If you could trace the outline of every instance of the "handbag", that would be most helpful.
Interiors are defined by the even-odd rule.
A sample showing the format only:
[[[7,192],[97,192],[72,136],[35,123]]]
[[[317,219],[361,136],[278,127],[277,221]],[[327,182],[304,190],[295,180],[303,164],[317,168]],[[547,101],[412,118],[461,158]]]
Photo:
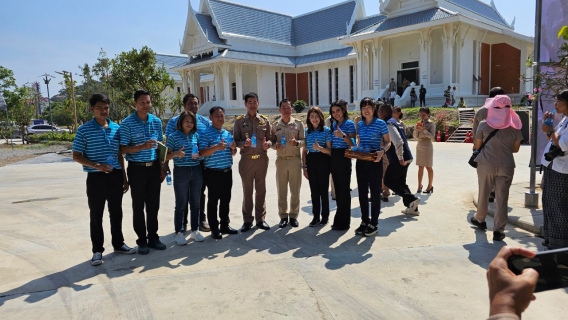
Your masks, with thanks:
[[[486,139],[477,151],[477,153],[474,152],[470,158],[468,162],[471,167],[476,168],[477,168],[478,164],[475,160],[476,158],[480,153],[484,147],[489,141],[492,137],[493,138],[499,129],[495,129]]]

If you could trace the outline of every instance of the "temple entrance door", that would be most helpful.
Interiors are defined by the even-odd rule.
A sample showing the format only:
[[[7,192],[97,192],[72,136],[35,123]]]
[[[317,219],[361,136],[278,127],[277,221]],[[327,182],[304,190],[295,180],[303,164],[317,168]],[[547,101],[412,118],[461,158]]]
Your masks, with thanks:
[[[406,78],[409,82],[410,83],[415,81],[416,85],[420,85],[419,72],[419,68],[415,68],[413,69],[409,69],[401,70],[397,72],[397,94],[401,97],[403,93],[402,82],[403,84],[403,79]]]

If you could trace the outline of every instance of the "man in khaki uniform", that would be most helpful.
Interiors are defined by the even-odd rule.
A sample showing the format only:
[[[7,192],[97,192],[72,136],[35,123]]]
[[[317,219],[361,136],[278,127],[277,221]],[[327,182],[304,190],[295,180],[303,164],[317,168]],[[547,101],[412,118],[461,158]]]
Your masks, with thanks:
[[[266,194],[266,186],[265,182],[269,160],[267,154],[267,150],[273,145],[270,140],[271,126],[267,117],[258,113],[259,102],[257,94],[252,92],[245,95],[245,104],[247,113],[238,117],[234,125],[234,138],[240,151],[241,158],[239,164],[239,173],[241,177],[243,188],[243,201],[242,210],[244,223],[240,232],[246,232],[251,229],[255,220],[258,227],[265,230],[269,230],[270,226],[265,222],[266,210],[265,196]],[[256,145],[254,148],[252,138],[254,133],[256,140]],[[253,187],[255,192],[255,200],[253,204]],[[253,205],[255,211],[255,215],[253,218]]]
[[[292,227],[299,227],[297,219],[299,214],[300,204],[299,197],[302,179],[301,160],[301,149],[305,140],[305,134],[304,127],[301,121],[296,119],[291,116],[293,111],[291,103],[287,98],[280,102],[279,109],[282,116],[280,120],[272,126],[271,135],[271,140],[273,148],[277,150],[276,171],[276,177],[278,197],[278,205],[280,220],[279,228],[283,228],[287,226],[289,222]],[[290,200],[290,211],[288,211],[288,203],[287,199],[288,189],[289,185],[291,195]],[[284,144],[282,139],[284,137]]]

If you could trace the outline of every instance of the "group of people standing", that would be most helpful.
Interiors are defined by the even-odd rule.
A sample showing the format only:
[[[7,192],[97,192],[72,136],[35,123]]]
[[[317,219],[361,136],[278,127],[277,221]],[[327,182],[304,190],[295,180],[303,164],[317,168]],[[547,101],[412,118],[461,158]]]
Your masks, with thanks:
[[[371,236],[377,233],[383,184],[402,197],[405,207],[403,213],[418,215],[419,199],[411,193],[406,183],[407,169],[413,158],[408,145],[403,125],[393,115],[393,107],[366,97],[361,102],[361,120],[356,123],[349,119],[346,102],[342,100],[332,103],[330,109],[330,126],[325,126],[324,114],[317,106],[310,109],[305,124],[293,117],[291,102],[285,98],[279,105],[281,118],[272,125],[267,117],[258,113],[259,101],[255,92],[244,96],[247,113],[237,118],[232,132],[224,129],[225,111],[222,107],[211,107],[209,119],[197,114],[199,99],[191,93],[183,97],[184,112],[168,121],[165,138],[162,132],[162,121],[151,113],[151,97],[147,91],[139,90],[134,94],[135,111],[119,125],[109,119],[110,100],[102,94],[93,94],[89,102],[94,118],[78,128],[73,147],[73,157],[87,173],[87,194],[90,213],[90,227],[93,257],[90,264],[98,265],[102,263],[104,237],[102,222],[104,208],[107,203],[110,216],[112,241],[115,252],[127,254],[149,254],[149,249],[166,250],[158,235],[158,218],[161,184],[171,172],[169,162],[173,160],[173,182],[175,197],[174,225],[175,241],[179,246],[187,244],[185,233],[191,231],[190,240],[204,241],[202,233],[210,231],[213,239],[222,239],[222,234],[238,234],[239,230],[230,227],[229,208],[231,199],[233,158],[240,149],[239,171],[243,188],[242,216],[243,222],[240,232],[246,232],[255,226],[267,230],[271,228],[266,222],[266,179],[269,149],[276,150],[276,183],[278,195],[279,228],[299,226],[298,218],[300,207],[299,195],[303,176],[309,180],[312,200],[313,219],[308,226],[313,227],[326,225],[330,219],[328,192],[330,173],[334,184],[337,208],[332,227],[335,231],[350,229],[351,211],[350,185],[352,161],[345,156],[345,151],[355,146],[375,155],[374,161],[357,160],[356,169],[362,220],[355,232],[360,235]],[[122,233],[122,196],[131,189],[134,230],[137,235],[137,250],[125,245]],[[420,132],[431,141],[430,123],[426,119]],[[165,158],[160,158],[159,144],[167,150]],[[399,120],[402,116],[401,108],[395,109]],[[430,112],[424,109],[424,120]],[[385,167],[383,161],[391,163]],[[429,182],[429,193],[433,190]]]

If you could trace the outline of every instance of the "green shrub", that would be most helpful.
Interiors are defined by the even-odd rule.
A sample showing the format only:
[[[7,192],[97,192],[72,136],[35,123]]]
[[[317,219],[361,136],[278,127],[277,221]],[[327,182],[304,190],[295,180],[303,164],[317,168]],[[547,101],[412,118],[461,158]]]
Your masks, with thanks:
[[[73,142],[75,137],[75,134],[70,133],[66,132],[59,133],[55,132],[51,132],[49,133],[42,134],[36,135],[37,134],[28,135],[28,139],[30,143],[37,143],[45,141],[60,141]]]
[[[300,113],[306,108],[307,104],[302,100],[298,100],[294,102],[293,107],[296,112],[296,113]]]

